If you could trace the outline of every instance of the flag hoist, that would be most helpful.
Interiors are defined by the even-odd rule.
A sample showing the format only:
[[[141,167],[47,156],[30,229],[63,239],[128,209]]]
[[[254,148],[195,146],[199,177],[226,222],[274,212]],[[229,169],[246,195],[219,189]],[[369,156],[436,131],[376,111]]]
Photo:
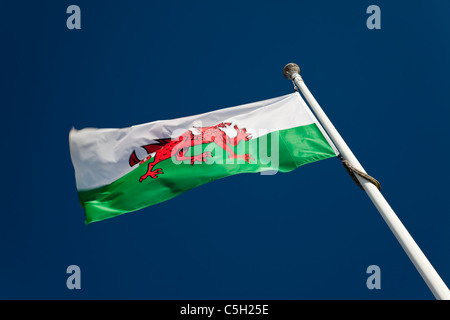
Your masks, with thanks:
[[[283,73],[286,78],[293,81],[306,99],[319,121],[338,150],[344,161],[349,163],[356,173],[360,172],[363,174],[355,174],[357,179],[383,218],[422,277],[436,298],[440,300],[450,300],[450,292],[446,285],[426,257],[402,223],[374,183],[369,179],[364,177],[366,173],[361,165],[341,136],[322,109],[307,87],[300,74],[300,69],[296,63],[289,63],[283,68]]]

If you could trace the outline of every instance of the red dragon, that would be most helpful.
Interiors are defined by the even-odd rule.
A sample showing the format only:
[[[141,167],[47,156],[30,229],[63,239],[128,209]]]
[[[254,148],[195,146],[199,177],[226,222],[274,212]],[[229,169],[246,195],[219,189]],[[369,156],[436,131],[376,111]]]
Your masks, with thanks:
[[[212,157],[210,150],[199,155],[187,156],[185,154],[189,148],[195,145],[214,143],[225,150],[229,154],[229,158],[242,159],[249,163],[254,159],[249,154],[239,155],[234,152],[230,146],[237,146],[242,140],[247,141],[252,138],[245,128],[239,129],[237,125],[233,127],[237,132],[236,137],[230,138],[221,128],[225,128],[231,125],[231,123],[225,123],[221,123],[210,127],[194,127],[200,134],[194,134],[190,129],[177,138],[173,139],[156,139],[157,143],[149,144],[142,147],[146,150],[149,155],[140,161],[134,150],[130,157],[129,162],[130,166],[143,163],[147,161],[151,158],[151,153],[155,153],[153,162],[149,162],[147,172],[139,178],[140,183],[150,176],[153,180],[163,173],[161,168],[153,169],[157,164],[162,161],[170,158],[174,155],[178,161],[190,160],[192,165],[196,162],[206,162],[208,157]]]

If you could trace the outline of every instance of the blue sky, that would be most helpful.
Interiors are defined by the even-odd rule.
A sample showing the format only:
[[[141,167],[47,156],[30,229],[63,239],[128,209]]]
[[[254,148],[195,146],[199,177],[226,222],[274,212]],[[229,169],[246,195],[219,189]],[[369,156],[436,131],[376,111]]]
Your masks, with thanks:
[[[0,299],[411,299],[433,299],[432,294],[366,195],[354,184],[336,158],[304,166],[292,172],[270,176],[251,174],[230,177],[196,188],[170,201],[116,218],[86,226],[77,195],[67,135],[72,127],[118,128],[158,120],[176,118],[292,93],[292,84],[281,75],[286,62],[299,63],[307,85],[366,170],[381,182],[383,194],[446,283],[450,283],[448,178],[450,99],[448,88],[450,33],[446,15],[450,7],[445,1],[245,1],[179,1],[57,1],[1,2],[0,32],[3,43],[1,54],[2,158],[2,203],[0,230]],[[66,29],[66,8],[74,3],[81,8],[81,30]],[[66,267],[76,264],[81,268],[81,290],[66,289]],[[366,8],[373,3],[381,8],[381,30],[368,30]],[[381,271],[381,290],[368,290],[366,267],[377,264]],[[218,204],[218,196],[228,200]]]

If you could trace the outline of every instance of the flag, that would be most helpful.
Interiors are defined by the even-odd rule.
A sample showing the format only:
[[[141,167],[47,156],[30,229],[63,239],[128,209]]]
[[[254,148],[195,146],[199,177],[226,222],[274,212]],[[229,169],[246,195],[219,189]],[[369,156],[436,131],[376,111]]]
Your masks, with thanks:
[[[86,223],[98,221],[141,209],[170,199],[193,188],[214,180],[241,173],[250,173],[273,174],[277,172],[287,172],[305,164],[336,156],[336,149],[306,104],[297,92],[279,97],[257,102],[176,119],[152,122],[121,129],[100,129],[88,128],[80,130],[72,129],[69,134],[70,153],[75,172],[76,183],[79,199],[85,211]]]

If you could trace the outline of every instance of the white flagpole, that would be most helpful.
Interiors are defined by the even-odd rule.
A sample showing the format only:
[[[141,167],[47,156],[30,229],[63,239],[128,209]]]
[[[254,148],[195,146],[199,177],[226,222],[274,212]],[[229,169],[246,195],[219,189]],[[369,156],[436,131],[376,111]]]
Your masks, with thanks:
[[[356,176],[366,192],[401,245],[432,292],[436,299],[443,300],[450,300],[450,291],[404,226],[388,203],[375,185],[358,175]],[[343,139],[306,86],[300,74],[300,68],[295,63],[290,63],[284,67],[283,72],[287,79],[293,80],[304,96],[320,122],[337,148],[340,152],[344,159],[349,161],[352,166],[361,171],[366,172],[363,168]]]

